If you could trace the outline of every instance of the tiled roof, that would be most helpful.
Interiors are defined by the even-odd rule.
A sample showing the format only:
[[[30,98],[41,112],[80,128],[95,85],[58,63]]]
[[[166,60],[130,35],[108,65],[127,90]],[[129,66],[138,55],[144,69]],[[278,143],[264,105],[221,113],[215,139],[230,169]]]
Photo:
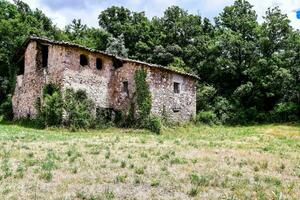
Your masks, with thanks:
[[[124,58],[117,56],[98,50],[90,48],[77,44],[69,42],[63,41],[59,41],[51,40],[47,38],[38,37],[34,36],[31,36],[27,38],[23,44],[22,47],[23,51],[27,46],[27,44],[31,41],[37,41],[52,44],[59,45],[63,45],[67,46],[74,47],[86,50],[90,52],[103,54],[104,55],[120,60],[124,62],[131,62],[139,64],[144,65],[151,67],[158,68],[168,71],[176,73],[182,75],[191,77],[196,79],[200,79],[199,77],[193,74],[188,73],[179,71],[165,66],[155,64],[147,63],[142,61],[130,59],[128,58]]]

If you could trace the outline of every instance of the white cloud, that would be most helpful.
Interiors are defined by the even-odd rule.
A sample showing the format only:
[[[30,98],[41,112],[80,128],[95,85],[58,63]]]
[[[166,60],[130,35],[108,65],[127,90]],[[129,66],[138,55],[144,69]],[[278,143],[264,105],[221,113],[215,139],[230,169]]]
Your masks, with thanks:
[[[31,6],[31,8],[39,8],[48,16],[60,27],[62,28],[69,23],[75,18],[81,18],[83,22],[91,26],[98,26],[98,16],[100,12],[108,7],[113,5],[126,7],[134,11],[145,11],[148,17],[158,16],[162,16],[165,9],[172,5],[177,5],[195,14],[199,13],[204,17],[212,19],[220,13],[225,6],[233,4],[234,0],[125,0],[81,0],[71,1],[69,0],[60,2],[59,0],[22,0]],[[279,6],[282,11],[287,14],[293,27],[300,29],[300,20],[296,18],[296,14],[292,11],[300,8],[300,0],[248,0],[253,5],[258,15],[259,22],[263,21],[263,17],[268,7]],[[60,4],[58,6],[52,4],[56,1]],[[80,2],[80,6],[74,4],[74,2]]]
[[[300,1],[298,0],[249,0],[249,1],[253,6],[254,4],[254,9],[255,9],[259,17],[259,21],[262,22],[263,20],[263,18],[261,17],[265,16],[265,13],[269,6],[270,7],[279,6],[279,7],[283,12],[283,13],[287,14],[290,20],[291,20],[291,24],[294,28],[299,29],[300,29],[300,20],[296,18],[296,15],[295,10],[299,9],[300,7]]]

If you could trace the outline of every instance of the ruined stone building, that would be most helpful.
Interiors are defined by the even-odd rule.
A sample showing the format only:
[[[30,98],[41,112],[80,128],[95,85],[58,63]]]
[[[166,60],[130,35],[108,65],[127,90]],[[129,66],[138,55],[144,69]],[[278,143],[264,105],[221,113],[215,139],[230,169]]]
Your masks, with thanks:
[[[194,75],[177,71],[161,66],[134,60],[121,58],[99,51],[66,42],[54,41],[48,39],[35,37],[29,37],[24,43],[16,56],[19,69],[12,101],[13,103],[13,110],[15,118],[32,117],[36,115],[35,105],[36,99],[42,95],[42,90],[44,85],[50,83],[60,84],[63,92],[67,88],[81,89],[85,90],[89,98],[93,100],[97,108],[108,108],[120,111],[127,111],[135,89],[134,75],[136,70],[143,67],[147,71],[147,76],[146,80],[149,85],[152,99],[152,106],[151,113],[156,115],[161,116],[163,111],[170,118],[175,121],[186,121],[191,119],[196,113],[196,84],[198,77]]]

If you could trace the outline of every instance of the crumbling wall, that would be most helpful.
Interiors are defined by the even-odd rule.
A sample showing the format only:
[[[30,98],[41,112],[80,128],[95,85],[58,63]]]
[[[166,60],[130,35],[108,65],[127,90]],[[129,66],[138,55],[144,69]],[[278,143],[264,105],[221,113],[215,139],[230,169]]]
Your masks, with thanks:
[[[109,99],[111,91],[108,86],[113,73],[112,60],[106,56],[94,53],[78,48],[59,45],[43,44],[48,46],[48,65],[44,69],[40,60],[41,57],[39,49],[39,42],[33,41],[29,43],[25,52],[25,70],[24,74],[17,77],[17,82],[13,98],[13,107],[15,118],[27,117],[28,116],[32,117],[36,115],[35,105],[36,99],[42,95],[42,90],[45,84],[52,83],[59,84],[62,88],[62,92],[67,88],[72,88],[75,90],[81,89],[86,91],[89,98],[91,98],[95,103],[96,107],[109,108],[110,104]],[[80,55],[83,54],[88,57],[88,65],[84,66],[80,66]],[[98,58],[102,59],[102,69],[100,70],[96,68],[96,59]]]
[[[113,82],[114,82],[114,92],[112,96],[113,107],[117,110],[128,111],[131,102],[134,98],[135,85],[134,76],[136,70],[142,67],[147,70],[147,82],[148,82],[152,98],[152,106],[151,113],[160,116],[164,115],[173,121],[187,121],[196,115],[196,89],[195,80],[189,77],[177,74],[177,73],[168,71],[160,68],[156,68],[147,66],[142,66],[139,64],[131,62],[125,62],[123,66],[115,71]],[[180,93],[174,93],[174,82],[179,83],[180,85]],[[128,87],[129,95],[123,89],[123,84],[124,80],[128,82]]]
[[[112,60],[106,56],[100,54],[92,53],[76,48],[68,48],[66,51],[66,55],[64,60],[64,64],[65,68],[63,74],[63,91],[67,88],[72,88],[75,90],[81,89],[86,91],[87,95],[90,99],[94,101],[96,107],[105,108],[110,108],[110,96],[109,83],[113,73]],[[80,66],[80,56],[81,54],[85,55],[88,59],[88,65],[84,66]],[[101,59],[102,63],[102,68],[97,70],[96,65],[96,60],[97,58]]]
[[[151,112],[159,116],[163,115],[168,118],[174,121],[187,121],[196,115],[196,87],[195,82],[192,78],[163,70],[154,68],[149,68],[149,73],[147,78],[152,96],[152,107]],[[179,83],[180,90],[178,94],[174,92],[174,82]]]
[[[160,68],[151,67],[134,62],[128,61],[119,61],[124,64],[121,66],[114,66],[115,58],[105,55],[88,51],[81,48],[64,45],[50,44],[43,44],[48,46],[48,65],[44,68],[41,66],[38,42],[33,41],[29,43],[25,53],[25,70],[24,74],[18,76],[15,91],[13,97],[13,109],[16,118],[29,116],[33,117],[36,113],[35,106],[36,99],[42,95],[42,89],[46,83],[55,83],[60,85],[63,93],[68,88],[73,88],[75,91],[81,89],[86,91],[88,97],[94,101],[96,107],[105,108],[111,108],[122,111],[128,111],[130,104],[134,98],[135,86],[134,76],[137,69],[144,67],[147,71],[147,79],[152,97],[152,107],[151,112],[159,116],[165,115],[174,121],[187,121],[196,114],[196,81],[191,77],[182,75]],[[88,63],[85,67],[80,65],[80,55],[83,54],[88,58]],[[180,83],[180,91],[178,94],[174,92],[174,82]],[[102,69],[96,69],[96,59],[101,58],[102,64]],[[123,89],[123,82],[128,82],[128,92]]]
[[[112,105],[111,106],[115,109],[121,111],[126,112],[129,110],[130,104],[133,100],[134,99],[135,85],[134,76],[135,72],[140,66],[134,63],[124,63],[121,67],[115,70],[114,75],[111,80],[113,89],[111,97],[111,101]],[[128,94],[127,92],[123,90],[123,82],[128,82]]]
[[[24,55],[25,59],[25,67],[24,74],[18,76],[14,93],[12,100],[13,106],[14,118],[33,117],[36,113],[35,107],[36,97],[40,96],[42,84],[44,80],[43,76],[44,72],[45,74],[44,69],[37,68],[36,64],[37,46],[37,42],[30,42],[26,50]]]

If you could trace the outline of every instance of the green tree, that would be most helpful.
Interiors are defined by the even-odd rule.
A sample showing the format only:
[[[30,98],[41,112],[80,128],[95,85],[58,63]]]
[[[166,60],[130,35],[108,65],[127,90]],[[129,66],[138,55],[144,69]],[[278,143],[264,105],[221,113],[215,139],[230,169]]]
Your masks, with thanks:
[[[124,36],[121,34],[119,37],[115,38],[112,37],[108,39],[108,46],[106,50],[106,54],[107,53],[114,55],[115,55],[126,58],[127,56],[128,58],[128,50],[125,46],[124,41]]]

